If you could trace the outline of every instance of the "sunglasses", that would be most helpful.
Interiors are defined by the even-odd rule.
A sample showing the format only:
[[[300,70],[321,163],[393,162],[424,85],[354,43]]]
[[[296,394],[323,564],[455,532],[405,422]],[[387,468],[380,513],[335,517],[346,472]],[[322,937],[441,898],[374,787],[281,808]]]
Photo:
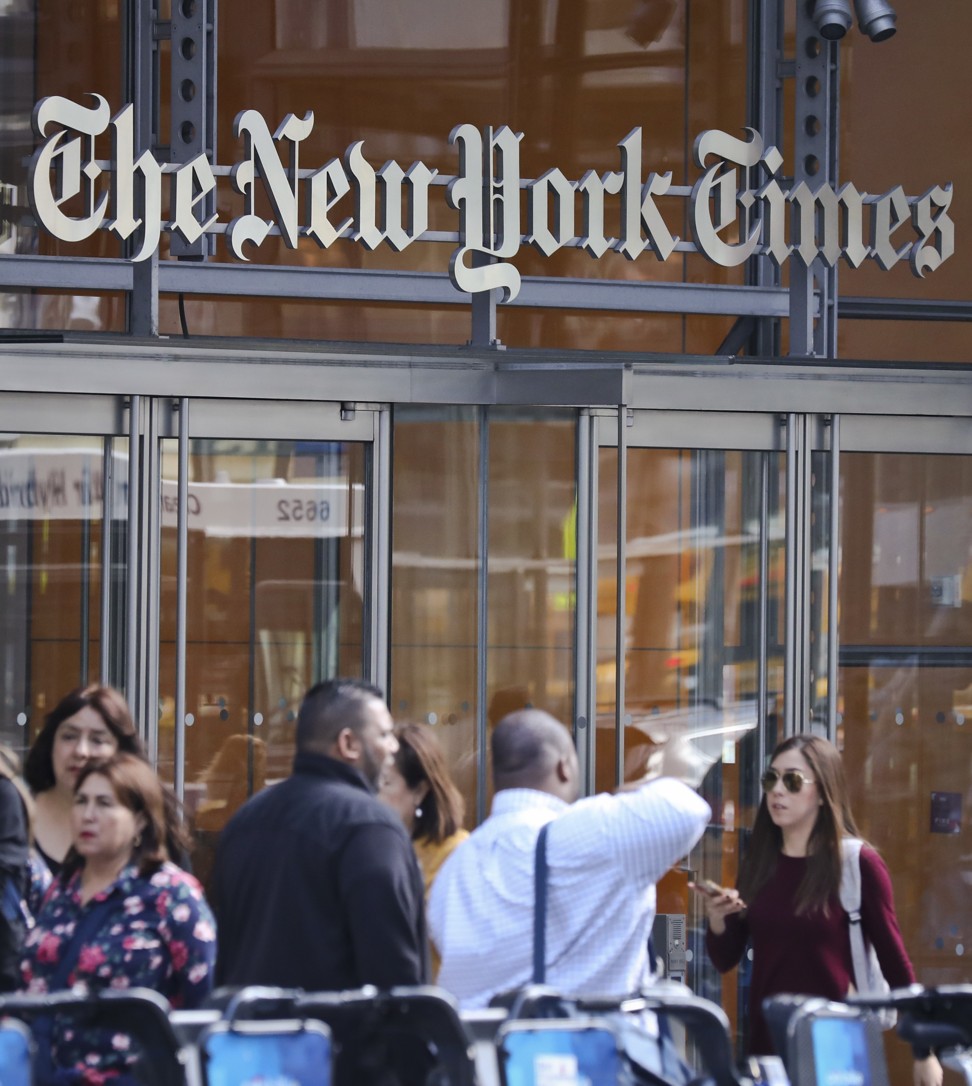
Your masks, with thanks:
[[[799,793],[805,784],[814,784],[813,780],[798,770],[787,770],[782,773],[770,767],[762,775],[760,780],[763,791],[767,793],[771,792],[781,778],[786,790],[793,794]]]

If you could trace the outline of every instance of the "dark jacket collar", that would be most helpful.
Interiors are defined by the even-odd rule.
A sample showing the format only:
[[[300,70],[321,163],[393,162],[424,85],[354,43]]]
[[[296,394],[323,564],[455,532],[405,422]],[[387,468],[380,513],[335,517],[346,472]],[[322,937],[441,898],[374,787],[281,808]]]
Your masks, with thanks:
[[[324,754],[308,751],[298,751],[295,756],[293,766],[293,774],[304,774],[320,777],[325,779],[341,781],[363,789],[373,794],[377,791],[367,780],[361,772],[348,764]]]

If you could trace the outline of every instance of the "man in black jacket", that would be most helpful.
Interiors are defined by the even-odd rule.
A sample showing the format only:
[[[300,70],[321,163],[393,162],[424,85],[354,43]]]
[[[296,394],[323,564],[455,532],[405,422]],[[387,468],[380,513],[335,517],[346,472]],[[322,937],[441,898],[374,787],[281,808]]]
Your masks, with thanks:
[[[347,989],[372,984],[382,988],[423,983],[427,980],[427,940],[423,904],[423,882],[410,839],[396,814],[373,795],[380,776],[397,749],[391,717],[378,688],[358,680],[338,679],[317,684],[304,698],[297,721],[297,750],[291,777],[251,798],[227,824],[218,846],[213,879],[213,902],[218,922],[217,983],[224,985],[266,985],[321,990]]]

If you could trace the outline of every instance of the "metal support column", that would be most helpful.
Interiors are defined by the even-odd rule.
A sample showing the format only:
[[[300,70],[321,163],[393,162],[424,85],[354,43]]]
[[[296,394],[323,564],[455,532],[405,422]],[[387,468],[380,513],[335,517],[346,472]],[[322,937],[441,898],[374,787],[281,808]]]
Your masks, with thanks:
[[[216,111],[217,99],[216,76],[216,25],[218,0],[172,0],[171,9],[170,162],[186,163],[200,155],[206,156],[211,165],[216,165]],[[174,257],[202,259],[214,252],[215,235],[205,234],[192,243],[173,232],[169,248]],[[215,213],[215,193],[210,193],[201,203],[197,216],[202,222]]]
[[[158,0],[132,0],[121,6],[123,25],[123,54],[122,83],[127,101],[134,103],[134,147],[159,150],[158,128],[159,108]],[[158,335],[159,287],[158,251],[149,257],[132,265],[132,290],[128,297],[128,330],[135,336],[154,336]],[[139,205],[143,195],[136,185],[136,215],[144,215],[144,208]],[[133,251],[138,238],[132,237],[126,244],[126,257]]]
[[[762,134],[767,145],[783,146],[783,80],[787,67],[784,56],[783,15],[781,0],[751,0],[752,11],[747,64],[748,79],[749,125]],[[753,352],[759,356],[774,357],[779,354],[780,322],[775,318],[760,318],[756,321],[752,345]],[[767,256],[755,256],[746,266],[747,285],[774,288],[781,286],[781,271]],[[750,187],[757,188],[762,182],[756,177],[750,177]]]
[[[794,157],[794,187],[804,181],[813,192],[826,183],[837,189],[839,132],[839,43],[821,38],[813,21],[811,4],[796,0],[796,23]],[[837,353],[837,270],[826,265],[819,257],[807,268],[795,252],[791,260],[790,283],[790,354],[835,358]]]

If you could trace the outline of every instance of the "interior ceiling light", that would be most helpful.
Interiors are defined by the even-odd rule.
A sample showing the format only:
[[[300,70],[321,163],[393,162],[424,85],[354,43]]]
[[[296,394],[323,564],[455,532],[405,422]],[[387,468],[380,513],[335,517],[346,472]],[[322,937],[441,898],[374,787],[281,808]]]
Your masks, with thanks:
[[[630,39],[643,48],[658,40],[667,28],[675,12],[677,0],[638,0],[624,32]]]

